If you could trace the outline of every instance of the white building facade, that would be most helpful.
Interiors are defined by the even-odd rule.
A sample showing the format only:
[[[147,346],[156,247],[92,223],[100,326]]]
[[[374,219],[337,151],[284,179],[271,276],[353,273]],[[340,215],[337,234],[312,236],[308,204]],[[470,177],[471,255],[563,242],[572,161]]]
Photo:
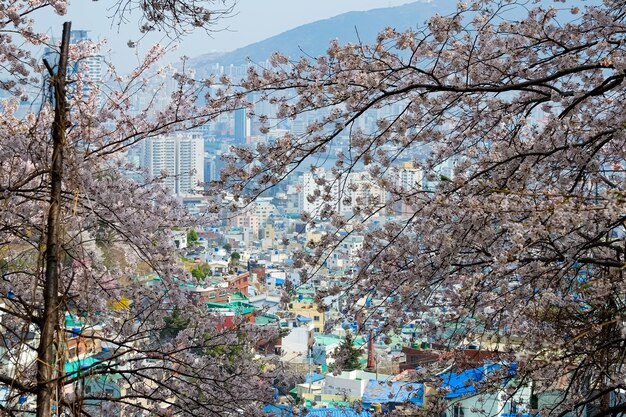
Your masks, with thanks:
[[[171,190],[172,194],[181,195],[192,195],[201,192],[204,179],[204,142],[202,138],[188,133],[179,133],[172,135],[165,135],[143,140],[141,164],[148,172],[151,177],[155,177],[165,173],[164,184]]]

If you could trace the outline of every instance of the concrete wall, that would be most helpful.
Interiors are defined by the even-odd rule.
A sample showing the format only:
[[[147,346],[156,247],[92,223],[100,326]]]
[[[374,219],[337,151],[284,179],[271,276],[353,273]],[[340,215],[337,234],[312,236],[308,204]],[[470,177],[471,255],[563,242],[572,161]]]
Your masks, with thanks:
[[[309,326],[305,326],[293,328],[289,328],[290,333],[282,338],[282,350],[284,354],[293,353],[300,353],[304,355],[307,355],[309,351],[309,347],[313,345],[314,341],[313,325]]]

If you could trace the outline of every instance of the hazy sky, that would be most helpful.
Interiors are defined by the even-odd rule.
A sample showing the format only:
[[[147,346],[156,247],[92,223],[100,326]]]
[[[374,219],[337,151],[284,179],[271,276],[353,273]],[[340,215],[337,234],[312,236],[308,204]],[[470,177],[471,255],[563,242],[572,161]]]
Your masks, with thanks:
[[[222,31],[215,33],[210,37],[202,31],[183,39],[175,55],[186,55],[192,57],[208,52],[229,51],[269,37],[306,23],[331,17],[345,12],[395,6],[411,2],[410,0],[238,0],[235,15],[221,22]],[[72,28],[90,30],[92,39],[96,40],[106,38],[113,62],[120,68],[133,66],[133,52],[127,47],[128,40],[135,40],[138,36],[137,25],[135,21],[130,22],[123,27],[119,33],[117,27],[111,27],[112,21],[106,17],[112,15],[108,8],[112,5],[112,0],[72,0],[67,13],[63,18],[44,11],[36,19],[38,28],[54,35],[60,34],[62,21],[72,20]],[[154,35],[144,42],[146,44],[161,40],[162,35]]]

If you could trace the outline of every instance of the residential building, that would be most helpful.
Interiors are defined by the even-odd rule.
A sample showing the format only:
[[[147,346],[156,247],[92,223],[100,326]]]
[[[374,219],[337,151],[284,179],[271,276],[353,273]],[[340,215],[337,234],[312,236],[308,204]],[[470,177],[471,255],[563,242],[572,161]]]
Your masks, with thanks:
[[[324,312],[319,311],[319,305],[315,302],[313,297],[305,295],[299,294],[297,298],[292,301],[289,305],[289,311],[296,315],[296,316],[305,318],[311,321],[313,325],[315,333],[323,333],[325,328],[326,316]]]
[[[349,400],[360,401],[364,393],[369,380],[376,380],[376,379],[384,381],[390,379],[389,375],[378,374],[359,370],[353,370],[351,371],[344,371],[339,375],[334,375],[330,374],[326,375],[326,382],[322,391],[323,394],[334,395],[342,395],[348,398]]]
[[[70,61],[68,64],[68,79],[75,81],[78,74],[80,75],[81,89],[83,94],[87,94],[96,87],[99,87],[102,82],[104,74],[104,60],[103,56],[97,53],[94,47],[94,52],[85,55],[77,60]],[[89,35],[87,30],[72,30],[70,33],[70,44],[75,45],[77,44],[91,42]],[[46,46],[43,56],[53,68],[58,65],[59,57],[59,51]],[[48,75],[46,74],[43,81],[47,82]],[[99,102],[102,97],[98,97]]]
[[[234,115],[234,133],[235,143],[240,144],[246,144],[250,135],[250,119],[245,108],[240,108],[235,110]]]
[[[358,215],[368,211],[368,209],[379,207],[386,202],[386,192],[368,172],[353,172],[348,175],[341,184],[340,190],[340,194],[337,198],[340,213],[345,216]],[[382,213],[374,211],[373,215],[378,215]]]
[[[441,381],[440,389],[447,391],[444,398],[447,402],[447,409],[443,417],[474,417],[495,416],[510,417],[524,415],[529,412],[529,408],[531,397],[531,386],[521,386],[510,392],[507,391],[507,386],[514,377],[516,365],[508,365],[509,379],[497,376],[497,382],[502,385],[500,389],[493,389],[486,392],[479,389],[481,384],[485,383],[495,371],[502,371],[503,365],[496,363],[489,363],[480,367],[468,369],[460,372],[450,372],[437,376]],[[424,387],[424,407],[428,406],[430,395],[437,395],[432,387]]]
[[[296,362],[295,358],[299,358],[304,363],[310,363],[308,355],[315,341],[313,325],[309,322],[305,322],[296,320],[291,320],[287,321],[282,321],[280,324],[282,329],[288,329],[289,331],[282,339],[282,352],[289,362]]]
[[[331,173],[321,168],[314,173],[308,172],[303,174],[300,184],[295,191],[298,193],[299,201],[299,206],[300,212],[306,212],[315,217],[319,216],[323,206],[328,202],[334,210],[338,210],[340,191],[340,184],[339,180],[334,178]],[[324,201],[325,196],[328,201]]]
[[[412,162],[405,162],[397,172],[396,185],[400,193],[406,193],[410,194],[423,189],[425,180],[422,169],[416,168]],[[397,203],[395,209],[399,214],[405,216],[413,214],[415,210],[410,204],[403,199],[400,199]]]
[[[402,190],[407,191],[418,190],[422,189],[423,172],[420,168],[416,168],[412,162],[407,162],[402,165],[397,174],[397,184]]]
[[[202,188],[201,184],[204,180],[204,141],[199,137],[186,133],[169,134],[147,139],[141,142],[142,152],[141,164],[151,177],[167,174],[163,181],[173,194],[180,195],[186,195],[198,193]]]

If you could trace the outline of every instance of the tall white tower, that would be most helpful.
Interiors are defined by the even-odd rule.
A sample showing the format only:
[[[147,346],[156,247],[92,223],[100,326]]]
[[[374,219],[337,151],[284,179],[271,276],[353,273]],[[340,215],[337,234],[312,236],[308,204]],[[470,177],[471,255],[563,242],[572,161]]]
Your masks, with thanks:
[[[204,180],[204,142],[202,138],[188,133],[179,133],[171,135],[165,135],[143,140],[141,164],[148,172],[150,176],[158,176],[164,173],[168,174],[163,183],[171,190],[172,194],[181,195],[191,195],[199,193],[202,189],[201,184]]]

